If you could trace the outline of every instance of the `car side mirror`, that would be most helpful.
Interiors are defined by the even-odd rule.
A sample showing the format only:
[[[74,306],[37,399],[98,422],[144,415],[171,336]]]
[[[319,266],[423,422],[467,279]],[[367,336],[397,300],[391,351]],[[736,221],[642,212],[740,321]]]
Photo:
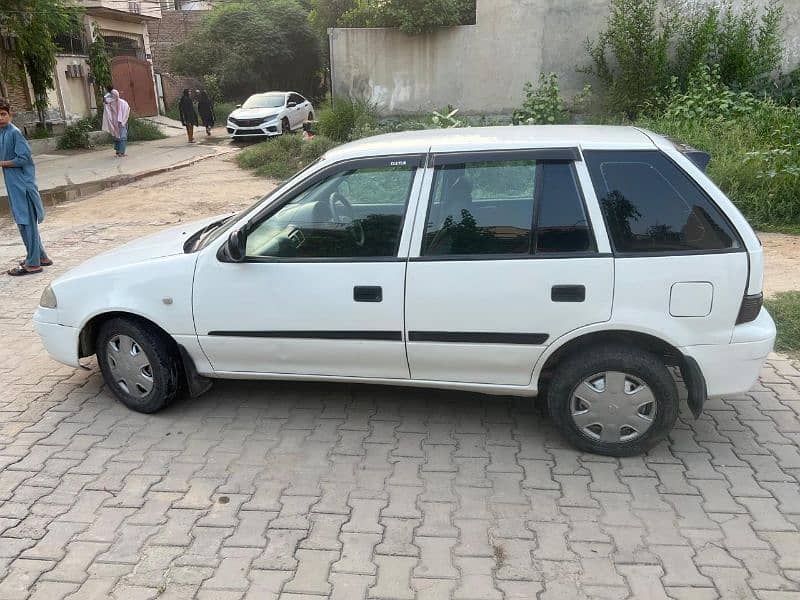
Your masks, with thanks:
[[[237,103],[236,108],[241,108],[242,106],[242,104],[238,104]]]
[[[232,230],[228,237],[227,250],[229,257],[235,262],[241,262],[244,260],[246,253],[246,237],[240,229]]]
[[[293,101],[291,101],[287,103],[287,107],[289,108],[296,107],[297,105],[297,103]]]

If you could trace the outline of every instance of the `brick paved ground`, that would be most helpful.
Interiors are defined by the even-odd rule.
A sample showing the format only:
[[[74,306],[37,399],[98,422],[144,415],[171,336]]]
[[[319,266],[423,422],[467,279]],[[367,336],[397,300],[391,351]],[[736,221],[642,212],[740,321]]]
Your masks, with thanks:
[[[670,440],[645,457],[617,460],[577,453],[563,444],[553,427],[524,401],[457,393],[329,385],[222,382],[200,400],[182,400],[160,414],[148,416],[126,411],[104,388],[94,362],[88,372],[59,366],[44,355],[28,320],[47,277],[0,281],[0,598],[171,598],[287,600],[380,598],[385,599],[672,598],[676,599],[749,598],[768,600],[800,598],[800,370],[785,358],[773,358],[752,393],[710,402],[701,420],[695,422],[684,413]],[[53,274],[101,250],[189,214],[202,197],[200,211],[213,212],[223,204],[203,192],[216,175],[231,171],[221,160],[54,210],[45,233],[59,263]],[[187,201],[141,208],[166,182],[183,187]],[[0,258],[6,263],[19,252],[13,229],[0,226]],[[244,187],[261,185],[237,174]]]

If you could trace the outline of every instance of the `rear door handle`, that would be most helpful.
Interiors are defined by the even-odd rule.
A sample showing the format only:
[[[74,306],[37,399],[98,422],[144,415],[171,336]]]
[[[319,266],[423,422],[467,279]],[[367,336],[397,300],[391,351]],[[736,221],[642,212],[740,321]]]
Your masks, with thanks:
[[[554,302],[572,302],[579,303],[585,301],[586,293],[586,289],[584,285],[556,285],[551,288],[551,300]]]
[[[353,297],[355,302],[382,302],[382,287],[378,286],[354,286]]]

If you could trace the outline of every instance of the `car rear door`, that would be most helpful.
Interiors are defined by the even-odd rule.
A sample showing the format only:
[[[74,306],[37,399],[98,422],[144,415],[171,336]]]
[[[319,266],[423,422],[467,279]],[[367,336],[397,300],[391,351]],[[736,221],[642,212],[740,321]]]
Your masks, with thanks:
[[[407,275],[405,312],[408,360],[412,379],[526,386],[531,382],[533,367],[550,342],[573,329],[610,319],[612,307],[614,267],[604,230],[595,231],[592,224],[601,224],[598,208],[585,206],[575,162],[581,161],[577,148],[504,152],[434,153],[423,190],[428,202],[421,201],[416,218]]]

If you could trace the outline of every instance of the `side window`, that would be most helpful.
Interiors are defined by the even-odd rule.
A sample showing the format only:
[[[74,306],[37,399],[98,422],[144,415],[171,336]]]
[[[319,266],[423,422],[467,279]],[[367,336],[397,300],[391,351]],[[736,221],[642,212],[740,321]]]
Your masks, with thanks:
[[[301,104],[305,101],[302,97],[297,94],[292,93],[294,94],[290,94],[289,98],[289,102],[293,102],[297,105]]]
[[[652,151],[588,151],[584,153],[594,186],[615,250],[621,252],[707,251],[737,248],[741,245],[731,227],[705,193],[678,167],[660,152]]]
[[[529,254],[531,246],[536,165],[535,161],[505,161],[501,162],[456,164],[439,166],[435,171],[432,197],[422,243],[422,256],[502,254]]]
[[[541,191],[538,201],[535,249],[537,253],[593,252],[596,248],[571,162],[544,162],[541,168]]]
[[[301,193],[250,231],[247,240],[247,257],[302,258],[375,258],[396,256],[408,201],[416,170],[415,166],[367,168],[337,172]]]

